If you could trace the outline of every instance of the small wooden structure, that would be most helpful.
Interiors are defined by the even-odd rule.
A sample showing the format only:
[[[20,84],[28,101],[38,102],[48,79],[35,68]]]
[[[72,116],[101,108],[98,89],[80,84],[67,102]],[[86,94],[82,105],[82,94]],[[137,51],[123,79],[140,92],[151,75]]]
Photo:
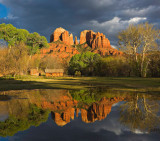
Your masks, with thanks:
[[[29,75],[39,76],[39,72],[38,69],[30,69],[29,73],[31,74]]]
[[[64,74],[64,70],[62,69],[45,69],[45,73],[47,77],[51,77],[49,76],[54,77],[62,77]]]

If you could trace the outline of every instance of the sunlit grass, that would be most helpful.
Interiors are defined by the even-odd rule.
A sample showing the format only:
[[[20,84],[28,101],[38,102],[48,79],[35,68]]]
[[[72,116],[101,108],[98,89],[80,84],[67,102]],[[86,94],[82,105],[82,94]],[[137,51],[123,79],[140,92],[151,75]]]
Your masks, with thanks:
[[[159,93],[160,91],[160,78],[136,78],[128,77],[130,78],[120,77],[67,77],[51,78],[47,78],[43,76],[39,77],[33,76],[24,76],[22,77],[18,77],[14,79],[1,79],[0,82],[0,91],[13,90],[32,89],[85,89],[91,87],[105,87],[111,89],[125,91],[135,91],[148,92],[152,92]]]

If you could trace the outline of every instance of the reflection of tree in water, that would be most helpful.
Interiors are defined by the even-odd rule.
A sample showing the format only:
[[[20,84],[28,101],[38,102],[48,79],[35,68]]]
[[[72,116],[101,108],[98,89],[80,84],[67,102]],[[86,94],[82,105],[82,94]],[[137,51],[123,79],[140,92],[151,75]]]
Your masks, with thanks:
[[[159,128],[160,124],[160,118],[158,115],[159,110],[160,106],[158,102],[159,101],[153,98],[155,97],[144,95],[146,94],[135,94],[126,102],[122,105],[120,107],[120,122],[124,125],[128,127],[133,131],[138,130],[145,132],[149,132],[157,128]]]
[[[73,99],[74,99],[80,102],[87,104],[91,104],[91,103],[100,101],[101,99],[105,97],[108,98],[120,97],[124,97],[126,96],[126,92],[125,94],[121,92],[117,91],[113,91],[112,89],[107,89],[102,87],[102,88],[100,87],[96,87],[98,88],[91,88],[79,90],[71,90],[69,91]]]
[[[22,115],[23,113],[25,116],[14,115],[10,115],[8,119],[7,118],[4,122],[0,122],[0,136],[4,137],[8,136],[12,136],[19,131],[23,131],[31,127],[32,126],[38,126],[43,122],[45,122],[48,118],[49,112],[47,111],[45,111],[39,108],[34,105],[30,105],[29,111],[22,111],[24,112],[20,114]]]

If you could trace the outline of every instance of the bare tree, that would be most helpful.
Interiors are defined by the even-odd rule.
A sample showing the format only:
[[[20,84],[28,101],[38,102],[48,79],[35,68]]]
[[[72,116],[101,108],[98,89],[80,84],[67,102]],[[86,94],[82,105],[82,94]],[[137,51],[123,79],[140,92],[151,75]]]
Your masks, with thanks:
[[[142,77],[146,77],[148,65],[150,60],[146,57],[148,53],[154,51],[158,49],[158,47],[157,40],[160,39],[160,30],[157,30],[152,24],[144,23],[146,24],[142,24],[138,25],[138,29],[140,33],[141,47],[140,45],[141,61],[141,75]]]
[[[138,63],[141,64],[136,66],[139,67],[140,67],[140,71],[141,77],[146,77],[147,73],[148,63],[149,65],[149,59],[146,57],[149,52],[154,51],[157,49],[157,40],[160,39],[160,30],[156,29],[152,24],[144,23],[146,24],[134,25],[130,25],[127,29],[120,32],[118,36],[120,49],[130,55],[134,58],[133,61],[135,61],[138,65]],[[139,61],[138,59],[139,56]]]
[[[13,75],[13,76],[17,75],[21,75],[27,72],[28,67],[27,64],[29,57],[28,53],[28,49],[24,43],[20,43],[20,44],[9,49],[10,48],[1,49],[0,54],[1,54],[0,61],[1,64],[0,69],[2,75]]]

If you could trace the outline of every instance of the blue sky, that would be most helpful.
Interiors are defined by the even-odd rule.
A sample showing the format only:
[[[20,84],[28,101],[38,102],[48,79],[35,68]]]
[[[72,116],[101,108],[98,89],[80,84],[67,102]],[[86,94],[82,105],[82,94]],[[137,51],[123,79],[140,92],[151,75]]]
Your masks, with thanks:
[[[8,13],[8,10],[6,6],[2,4],[0,4],[0,18],[2,18],[7,17]]]
[[[92,30],[96,32],[103,32],[110,41],[112,45],[117,45],[117,36],[118,32],[126,28],[130,24],[137,24],[147,22],[154,24],[156,27],[160,28],[160,0],[0,0],[0,23],[8,23],[12,24],[17,27],[26,29],[31,32],[37,32],[44,36],[49,40],[50,35],[56,28],[60,27],[64,28],[70,32],[75,36],[80,36],[80,32],[84,30]]]

